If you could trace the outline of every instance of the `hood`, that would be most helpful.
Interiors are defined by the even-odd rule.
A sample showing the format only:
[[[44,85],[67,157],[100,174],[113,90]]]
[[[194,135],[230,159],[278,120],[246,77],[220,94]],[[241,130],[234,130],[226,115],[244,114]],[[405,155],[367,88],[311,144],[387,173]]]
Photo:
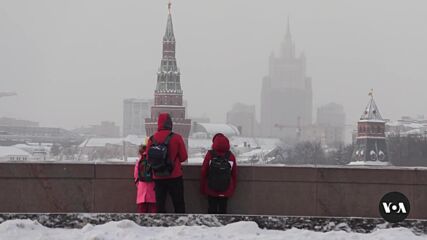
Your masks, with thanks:
[[[220,133],[219,133],[215,135],[212,140],[213,141],[212,148],[215,151],[219,153],[224,153],[230,150],[230,147],[229,140],[224,134]]]
[[[158,131],[163,130],[172,130],[172,126],[173,126],[172,120],[169,114],[170,113],[160,113],[158,119]]]

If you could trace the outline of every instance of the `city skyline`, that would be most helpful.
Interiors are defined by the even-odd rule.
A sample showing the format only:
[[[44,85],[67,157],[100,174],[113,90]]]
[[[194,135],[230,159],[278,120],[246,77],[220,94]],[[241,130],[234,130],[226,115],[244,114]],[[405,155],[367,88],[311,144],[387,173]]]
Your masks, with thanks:
[[[422,44],[427,38],[427,33],[419,24],[427,18],[421,13],[422,5],[407,5],[394,2],[351,3],[353,10],[346,10],[343,3],[334,2],[332,9],[314,2],[310,6],[290,1],[283,2],[269,1],[264,4],[239,1],[228,4],[224,2],[189,2],[174,2],[174,20],[177,24],[177,50],[184,81],[183,86],[188,104],[189,116],[194,117],[206,114],[215,122],[224,122],[226,114],[234,103],[239,102],[256,105],[257,120],[259,120],[261,78],[267,74],[267,60],[272,50],[277,52],[286,31],[286,17],[290,16],[293,37],[298,44],[297,52],[305,52],[307,59],[307,75],[313,78],[313,109],[330,102],[336,102],[344,105],[348,123],[355,123],[358,119],[360,100],[364,98],[370,88],[374,88],[385,118],[396,119],[404,115],[427,114],[423,102],[427,101],[423,91],[425,87],[421,80],[426,76],[423,60],[427,55],[427,48]],[[19,95],[0,99],[1,116],[38,121],[43,126],[55,126],[73,128],[109,120],[122,125],[122,103],[124,98],[152,98],[160,50],[159,42],[163,35],[167,1],[154,4],[132,2],[120,3],[107,2],[103,4],[87,3],[82,7],[77,3],[45,1],[23,5],[7,0],[3,4],[0,27],[4,34],[0,48],[5,53],[0,59],[3,67],[0,73],[2,80],[2,91],[16,91]],[[220,10],[223,14],[220,19],[214,14]],[[213,102],[219,91],[222,99]],[[203,11],[193,11],[205,4]],[[321,13],[310,16],[315,9]],[[270,15],[258,14],[261,10]],[[362,11],[364,16],[356,19]],[[405,18],[394,17],[405,14]],[[387,8],[380,8],[386,3]]]

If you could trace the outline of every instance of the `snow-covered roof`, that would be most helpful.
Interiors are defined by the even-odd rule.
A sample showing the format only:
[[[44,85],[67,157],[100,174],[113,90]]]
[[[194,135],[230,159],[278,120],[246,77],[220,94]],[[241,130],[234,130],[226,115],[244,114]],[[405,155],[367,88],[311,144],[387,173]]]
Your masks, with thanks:
[[[239,131],[236,126],[230,124],[214,123],[198,123],[206,132],[207,133],[212,136],[216,134],[217,133],[222,133],[228,137],[235,136],[239,135]]]
[[[404,126],[409,128],[416,129],[420,129],[426,127],[425,125],[417,123],[407,123],[405,124],[404,125]]]
[[[189,148],[210,148],[212,144],[212,139],[203,139],[193,138],[189,138],[188,141]]]
[[[372,95],[371,94],[371,98],[366,107],[360,118],[360,120],[371,121],[379,121],[384,122],[384,119],[383,119],[377,106]]]
[[[31,155],[27,152],[18,148],[14,147],[10,147],[0,146],[0,157],[15,156],[29,156]]]
[[[413,129],[405,132],[399,133],[403,136],[412,135],[418,135],[423,134],[423,131],[420,129]]]
[[[29,152],[34,152],[32,153],[39,151],[43,151],[48,152],[51,146],[46,145],[32,144],[17,144],[12,146],[13,147]]]
[[[386,125],[392,127],[397,127],[402,125],[402,124],[396,121],[389,121],[391,122],[387,122]]]
[[[89,138],[79,145],[79,147],[105,147],[107,144],[112,145],[119,145],[119,146],[123,145],[123,141],[136,145],[144,144],[145,138],[136,136],[137,135],[130,135],[124,138]]]
[[[123,138],[92,138],[88,139],[81,144],[80,143],[80,147],[85,147],[83,146],[90,147],[104,147],[108,144],[113,145],[122,145],[123,143]]]
[[[135,145],[139,145],[145,143],[145,137],[140,137],[136,135],[129,135],[123,140],[129,143],[131,143]]]

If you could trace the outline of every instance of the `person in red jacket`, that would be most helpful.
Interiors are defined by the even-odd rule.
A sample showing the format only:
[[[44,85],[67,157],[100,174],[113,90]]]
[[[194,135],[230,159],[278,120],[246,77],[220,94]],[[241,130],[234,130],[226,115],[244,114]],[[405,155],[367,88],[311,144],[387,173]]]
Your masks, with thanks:
[[[155,184],[156,203],[157,213],[166,213],[165,205],[167,194],[171,197],[175,212],[176,213],[185,213],[184,190],[181,163],[187,160],[188,156],[185,144],[181,135],[174,133],[170,135],[172,131],[172,119],[168,113],[160,113],[158,119],[158,130],[154,134],[147,142],[147,155],[150,162],[150,147],[156,144],[163,143],[169,138],[169,142],[167,145],[167,151],[168,159],[170,162],[171,167],[170,172],[166,175],[153,172],[153,177]]]
[[[213,138],[212,149],[207,152],[204,159],[201,172],[200,185],[201,193],[208,196],[208,214],[227,214],[227,204],[228,198],[232,196],[236,188],[237,172],[237,168],[235,156],[230,151],[230,146],[228,138],[221,133],[217,133]],[[213,169],[216,164],[214,161],[218,161],[219,158],[226,161],[220,164],[225,167],[217,168],[225,170],[221,174],[221,170],[217,171]],[[223,186],[214,186],[217,185],[225,185]]]

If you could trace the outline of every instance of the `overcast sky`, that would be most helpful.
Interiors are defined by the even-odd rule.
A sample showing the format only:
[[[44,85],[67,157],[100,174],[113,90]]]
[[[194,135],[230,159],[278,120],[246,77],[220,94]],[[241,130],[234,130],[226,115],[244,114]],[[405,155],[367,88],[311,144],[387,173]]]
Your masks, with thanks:
[[[307,58],[307,75],[312,77],[314,108],[330,102],[336,102],[344,105],[348,123],[355,123],[368,101],[368,90],[374,88],[376,101],[384,118],[396,119],[403,115],[427,114],[427,3],[423,1],[362,0],[358,1],[332,0],[293,1],[275,0],[252,1],[234,0],[174,0],[172,9],[177,48],[178,65],[181,70],[181,79],[190,118],[206,114],[215,122],[225,121],[225,113],[238,101],[256,105],[259,114],[261,79],[267,74],[268,58],[272,50],[277,51],[286,31],[286,18],[290,15],[292,35],[298,52],[304,51]],[[161,57],[161,43],[167,18],[167,0],[0,0],[0,91],[16,91],[18,96],[0,98],[0,116],[39,121],[42,126],[54,126],[72,128],[108,120],[122,124],[122,102],[124,98],[152,98]]]

